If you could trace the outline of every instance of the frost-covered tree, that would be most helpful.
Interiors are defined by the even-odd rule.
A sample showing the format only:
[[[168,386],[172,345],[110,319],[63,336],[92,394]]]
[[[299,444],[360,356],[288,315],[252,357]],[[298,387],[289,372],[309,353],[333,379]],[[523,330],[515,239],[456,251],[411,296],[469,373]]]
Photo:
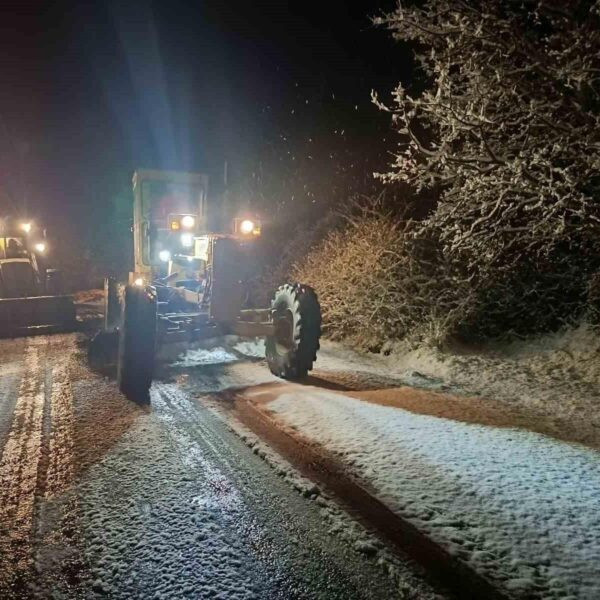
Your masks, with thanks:
[[[385,181],[407,181],[419,190],[434,189],[440,198],[421,227],[439,240],[441,254],[454,265],[456,280],[476,292],[481,311],[505,317],[502,327],[543,328],[555,324],[580,309],[591,274],[600,267],[600,0],[427,0],[417,4],[399,5],[394,11],[375,20],[396,38],[414,44],[423,92],[412,92],[399,85],[388,103],[374,95],[375,103],[392,114],[394,126],[401,135],[398,151],[387,173],[379,174]]]

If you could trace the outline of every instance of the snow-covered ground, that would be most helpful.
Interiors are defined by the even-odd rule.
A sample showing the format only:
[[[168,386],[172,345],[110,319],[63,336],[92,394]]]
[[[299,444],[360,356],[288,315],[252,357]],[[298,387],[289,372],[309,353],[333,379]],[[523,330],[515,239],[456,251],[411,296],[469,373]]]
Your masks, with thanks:
[[[271,416],[280,427],[335,455],[348,474],[393,510],[512,596],[523,598],[600,599],[600,486],[599,419],[600,342],[591,328],[583,326],[525,343],[515,343],[472,351],[393,348],[389,355],[362,354],[325,340],[308,386],[278,382],[264,367],[231,360],[235,356],[255,359],[264,354],[263,342],[241,342],[234,338],[223,340],[215,354],[229,366],[220,373],[214,390],[232,388],[234,381],[246,381],[245,397]],[[188,352],[178,365],[211,364],[211,351]]]
[[[489,346],[478,351],[436,352],[429,351],[401,352],[387,358],[387,363],[437,376],[460,387],[463,392],[500,402],[514,410],[527,412],[532,417],[546,417],[554,421],[556,432],[564,438],[585,443],[600,448],[600,337],[595,329],[584,323],[579,326],[529,340]]]
[[[436,541],[516,597],[600,599],[600,454],[597,449],[599,352],[600,344],[590,329],[584,326],[526,343],[515,343],[475,353],[396,349],[390,356],[361,355],[338,344],[324,342],[312,385],[258,386],[245,392],[247,398],[268,412],[282,427],[335,454],[353,477],[393,510],[408,519]],[[326,381],[336,383],[339,391],[324,389]],[[567,440],[582,440],[585,445]]]
[[[316,368],[347,370],[349,366],[361,373],[377,378],[395,380],[414,387],[451,392],[463,398],[479,399],[480,407],[502,413],[504,421],[570,441],[580,442],[600,449],[600,337],[595,329],[584,323],[579,326],[529,340],[502,344],[493,344],[479,348],[457,348],[444,351],[428,347],[407,348],[400,344],[391,348],[388,356],[357,353],[339,344],[324,342]]]
[[[238,340],[221,340],[210,349],[197,347],[165,370],[165,379],[153,382],[150,406],[127,402],[111,379],[88,370],[78,335],[68,334],[0,341],[0,422],[0,469],[0,599],[7,600],[26,598],[219,598],[236,599],[287,598],[440,600],[446,596],[426,580],[420,567],[390,551],[376,537],[308,480],[299,481],[284,462],[264,462],[261,445],[248,434],[242,441],[206,404],[220,391],[273,381],[263,363],[239,354],[260,349],[260,345],[238,346]]]
[[[542,598],[600,598],[600,455],[594,450],[557,441],[531,432],[467,424],[413,413],[395,408],[374,405],[334,392],[297,386],[295,392],[285,391],[267,404],[268,410],[285,425],[336,454],[353,474],[391,508],[414,523],[446,548],[510,590]]]

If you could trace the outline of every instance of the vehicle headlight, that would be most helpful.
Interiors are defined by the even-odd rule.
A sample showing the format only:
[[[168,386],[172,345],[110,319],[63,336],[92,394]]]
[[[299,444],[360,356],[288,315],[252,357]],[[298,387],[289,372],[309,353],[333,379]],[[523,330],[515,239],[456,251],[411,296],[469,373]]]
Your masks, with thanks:
[[[46,244],[42,242],[41,242],[34,244],[34,250],[40,254],[45,252],[46,250]]]
[[[181,234],[181,244],[185,247],[191,247],[193,244],[193,235],[190,233],[185,233]]]
[[[195,219],[193,216],[189,215],[184,215],[181,220],[181,224],[183,228],[190,229],[194,227],[195,225]]]
[[[138,277],[133,282],[135,286],[142,287],[144,284],[144,280],[142,277]]]
[[[159,253],[159,259],[164,262],[168,262],[171,258],[171,254],[169,250],[161,250]]]
[[[242,221],[241,222],[239,228],[241,233],[244,234],[249,234],[253,232],[255,226],[253,221],[247,219]]]
[[[30,222],[23,222],[25,223],[21,223],[20,228],[26,233],[30,233],[32,226]]]

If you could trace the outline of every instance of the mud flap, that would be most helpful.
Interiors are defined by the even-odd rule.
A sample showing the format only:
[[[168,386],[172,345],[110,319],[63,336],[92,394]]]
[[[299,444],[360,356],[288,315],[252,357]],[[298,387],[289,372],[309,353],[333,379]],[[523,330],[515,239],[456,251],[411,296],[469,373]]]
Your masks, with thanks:
[[[72,297],[63,295],[64,296],[44,296],[0,299],[0,337],[14,337],[59,332],[73,331],[76,327],[76,317],[75,308]]]

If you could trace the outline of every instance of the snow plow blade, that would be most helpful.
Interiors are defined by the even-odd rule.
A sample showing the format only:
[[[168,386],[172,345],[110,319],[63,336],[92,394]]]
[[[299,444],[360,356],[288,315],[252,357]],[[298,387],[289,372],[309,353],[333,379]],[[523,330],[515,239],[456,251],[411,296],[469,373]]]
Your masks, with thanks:
[[[76,326],[76,317],[75,308],[72,296],[42,296],[0,299],[0,337],[16,337],[59,332],[65,332],[74,330]]]

